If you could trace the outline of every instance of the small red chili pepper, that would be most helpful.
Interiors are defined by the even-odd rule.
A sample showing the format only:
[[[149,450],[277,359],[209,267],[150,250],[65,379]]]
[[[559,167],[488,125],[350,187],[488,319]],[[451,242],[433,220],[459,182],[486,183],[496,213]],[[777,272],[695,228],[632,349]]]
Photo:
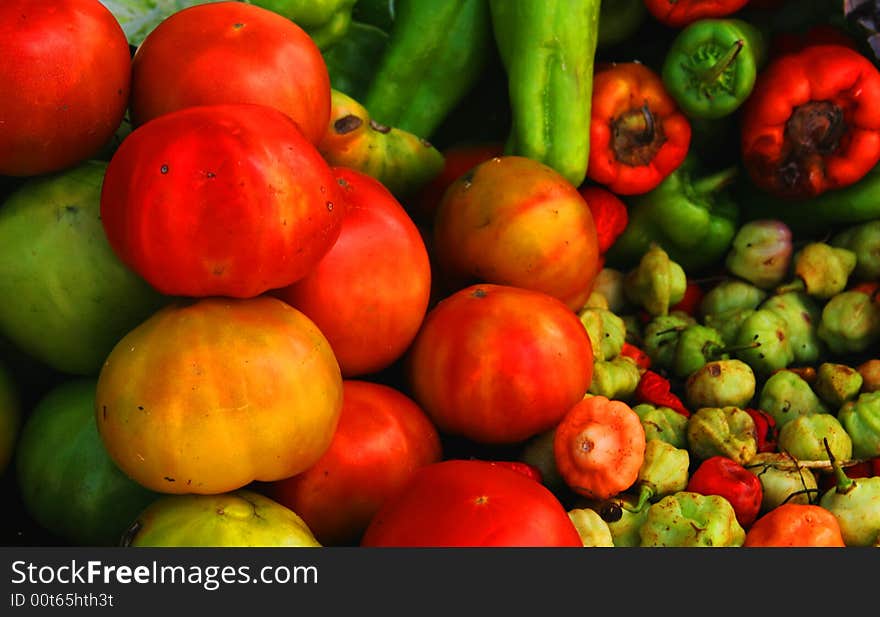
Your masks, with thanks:
[[[633,359],[639,368],[645,370],[649,369],[651,365],[651,359],[648,354],[636,346],[628,342],[625,341],[619,354]]]
[[[865,281],[854,284],[850,288],[851,291],[860,291],[869,295],[876,294],[880,288],[880,282],[874,281]]]
[[[645,6],[654,18],[665,25],[674,28],[681,28],[693,22],[701,19],[722,17],[733,14],[748,4],[749,0],[645,0]]]
[[[590,152],[587,176],[617,195],[631,195],[645,193],[654,188],[683,162],[689,150],[691,137],[691,124],[666,89],[660,76],[648,67],[637,62],[596,65],[594,73],[590,133]]]
[[[543,478],[540,470],[535,466],[525,462],[517,461],[494,460],[489,462],[489,463],[496,466],[503,467],[522,474],[534,480],[539,483],[541,483]]]
[[[624,202],[611,192],[601,187],[589,185],[582,185],[579,191],[589,207],[596,227],[599,243],[599,251],[602,255],[609,249],[626,228],[628,221],[628,210]]]
[[[704,460],[691,475],[685,490],[705,495],[718,495],[728,500],[734,508],[737,520],[745,529],[754,522],[760,510],[763,497],[763,486],[758,476],[733,459],[723,456],[714,456]]]
[[[671,392],[671,385],[669,381],[657,372],[650,370],[646,370],[642,375],[638,385],[634,394],[637,401],[641,403],[646,403],[658,406],[664,406],[672,409],[686,417],[691,415],[688,409],[685,407],[680,398]]]
[[[771,61],[759,75],[753,90],[742,109],[741,138],[742,160],[755,186],[777,197],[799,199],[811,197],[856,183],[880,161],[880,72],[868,58],[848,47],[841,45],[811,45],[797,52],[782,55]]]
[[[692,281],[688,281],[686,287],[684,296],[680,302],[670,307],[670,311],[681,311],[693,316],[697,311],[704,294],[702,288],[699,284]]]
[[[776,421],[772,416],[762,410],[750,408],[744,409],[752,418],[756,427],[757,450],[759,453],[768,452],[775,452],[777,448],[778,429]]]

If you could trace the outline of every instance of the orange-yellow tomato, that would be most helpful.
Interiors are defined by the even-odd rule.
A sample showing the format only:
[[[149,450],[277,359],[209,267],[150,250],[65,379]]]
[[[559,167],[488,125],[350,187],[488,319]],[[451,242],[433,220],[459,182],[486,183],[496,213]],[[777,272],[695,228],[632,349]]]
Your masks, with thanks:
[[[434,224],[434,249],[441,275],[455,280],[484,282],[519,287],[543,292],[560,300],[573,310],[580,309],[588,298],[600,266],[597,229],[589,206],[577,190],[558,172],[534,160],[518,156],[500,156],[481,163],[460,177],[448,187],[438,207]]]
[[[97,427],[111,457],[126,474],[149,489],[167,493],[214,494],[234,490],[255,480],[272,481],[293,476],[314,464],[329,446],[342,409],[342,377],[329,343],[314,323],[303,314],[275,297],[262,296],[249,299],[210,298],[166,306],[125,336],[112,350],[99,375],[96,397]]]

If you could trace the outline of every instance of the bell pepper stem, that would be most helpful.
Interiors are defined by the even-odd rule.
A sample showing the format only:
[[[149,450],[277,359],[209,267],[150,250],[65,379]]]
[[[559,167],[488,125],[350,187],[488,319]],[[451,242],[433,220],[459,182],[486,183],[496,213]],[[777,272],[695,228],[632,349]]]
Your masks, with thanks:
[[[699,195],[703,195],[715,193],[723,189],[732,183],[740,172],[736,166],[732,166],[711,175],[696,179],[692,183],[693,190]]]
[[[716,62],[698,75],[700,82],[706,85],[710,85],[716,82],[735,60],[742,50],[745,44],[742,39],[738,39],[734,43]]]

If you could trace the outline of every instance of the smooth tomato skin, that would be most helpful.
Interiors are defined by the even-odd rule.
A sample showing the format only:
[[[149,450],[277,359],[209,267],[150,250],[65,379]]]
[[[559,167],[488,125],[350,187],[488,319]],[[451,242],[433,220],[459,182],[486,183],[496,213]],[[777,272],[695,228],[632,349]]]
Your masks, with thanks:
[[[419,231],[402,206],[380,182],[361,172],[336,166],[333,170],[346,206],[339,237],[333,246],[312,271],[293,285],[276,292],[277,296],[302,311],[316,323],[331,343],[344,376],[350,378],[371,374],[386,368],[403,355],[416,335],[427,310],[431,292],[431,267],[426,246]]]
[[[131,107],[132,123],[137,126],[161,115],[184,107],[221,103],[256,103],[276,107],[297,122],[307,139],[317,145],[326,130],[331,111],[329,74],[319,49],[305,31],[290,20],[268,9],[239,2],[217,2],[194,6],[178,11],[159,24],[140,45],[132,61]]]
[[[600,267],[599,239],[594,219],[587,203],[574,186],[552,168],[529,158],[518,156],[499,156],[479,164],[450,184],[437,208],[433,228],[433,247],[439,272],[453,281],[486,282],[541,291],[561,300],[572,310],[579,310],[588,299]]]
[[[101,216],[108,240],[119,258],[163,294],[194,297],[219,296],[246,298],[286,286],[305,276],[333,245],[341,228],[344,210],[331,169],[290,118],[271,107],[249,104],[229,104],[186,108],[158,118],[138,128],[124,140],[109,162],[101,192]]]
[[[372,518],[386,499],[400,491],[420,467],[441,461],[442,449],[438,431],[414,401],[396,389],[382,384],[358,380],[345,380],[343,384],[343,407],[338,425],[329,448],[314,466],[296,476],[267,485],[265,493],[299,514],[323,545],[356,545]]]
[[[363,547],[583,547],[582,541],[561,502],[544,486],[519,472],[485,461],[453,459],[421,467],[407,486],[396,496],[386,501],[371,521],[361,541]]]
[[[17,176],[35,176],[68,168],[91,157],[108,141],[122,121],[128,102],[131,78],[131,56],[124,32],[111,12],[98,0],[54,0],[50,2],[27,0],[3,0],[0,4],[0,81],[4,90],[0,100],[0,175]]]
[[[167,305],[123,337],[107,357],[98,378],[95,400],[97,428],[109,455],[126,475],[152,491],[180,494],[214,494],[235,490],[255,481],[271,482],[296,475],[316,463],[329,446],[341,412],[343,391],[341,374],[330,346],[317,327],[305,315],[276,298],[262,296],[247,299],[215,298],[181,301]]]
[[[592,379],[593,353],[589,337],[578,317],[559,300],[541,292],[502,285],[481,284],[468,287],[448,296],[429,311],[405,359],[405,369],[414,399],[422,406],[442,432],[461,436],[479,443],[494,444],[517,443],[552,428],[586,392]]]

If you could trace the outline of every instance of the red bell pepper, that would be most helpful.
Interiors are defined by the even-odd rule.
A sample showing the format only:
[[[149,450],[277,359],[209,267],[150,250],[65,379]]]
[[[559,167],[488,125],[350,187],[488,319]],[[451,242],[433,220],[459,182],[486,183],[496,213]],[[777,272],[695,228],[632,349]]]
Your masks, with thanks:
[[[742,108],[741,141],[743,163],[756,186],[778,197],[795,199],[813,197],[827,191],[848,186],[858,181],[880,161],[880,72],[871,61],[851,48],[840,45],[811,45],[799,51],[777,57],[759,75],[752,93]]]
[[[665,25],[674,28],[681,28],[700,19],[723,17],[735,13],[748,4],[749,0],[645,0],[645,6],[654,18]]]
[[[650,68],[638,62],[598,65],[594,74],[590,134],[590,153],[587,176],[619,196],[645,193],[654,188],[683,162],[689,150],[691,137],[690,122],[667,91],[660,76]]]

